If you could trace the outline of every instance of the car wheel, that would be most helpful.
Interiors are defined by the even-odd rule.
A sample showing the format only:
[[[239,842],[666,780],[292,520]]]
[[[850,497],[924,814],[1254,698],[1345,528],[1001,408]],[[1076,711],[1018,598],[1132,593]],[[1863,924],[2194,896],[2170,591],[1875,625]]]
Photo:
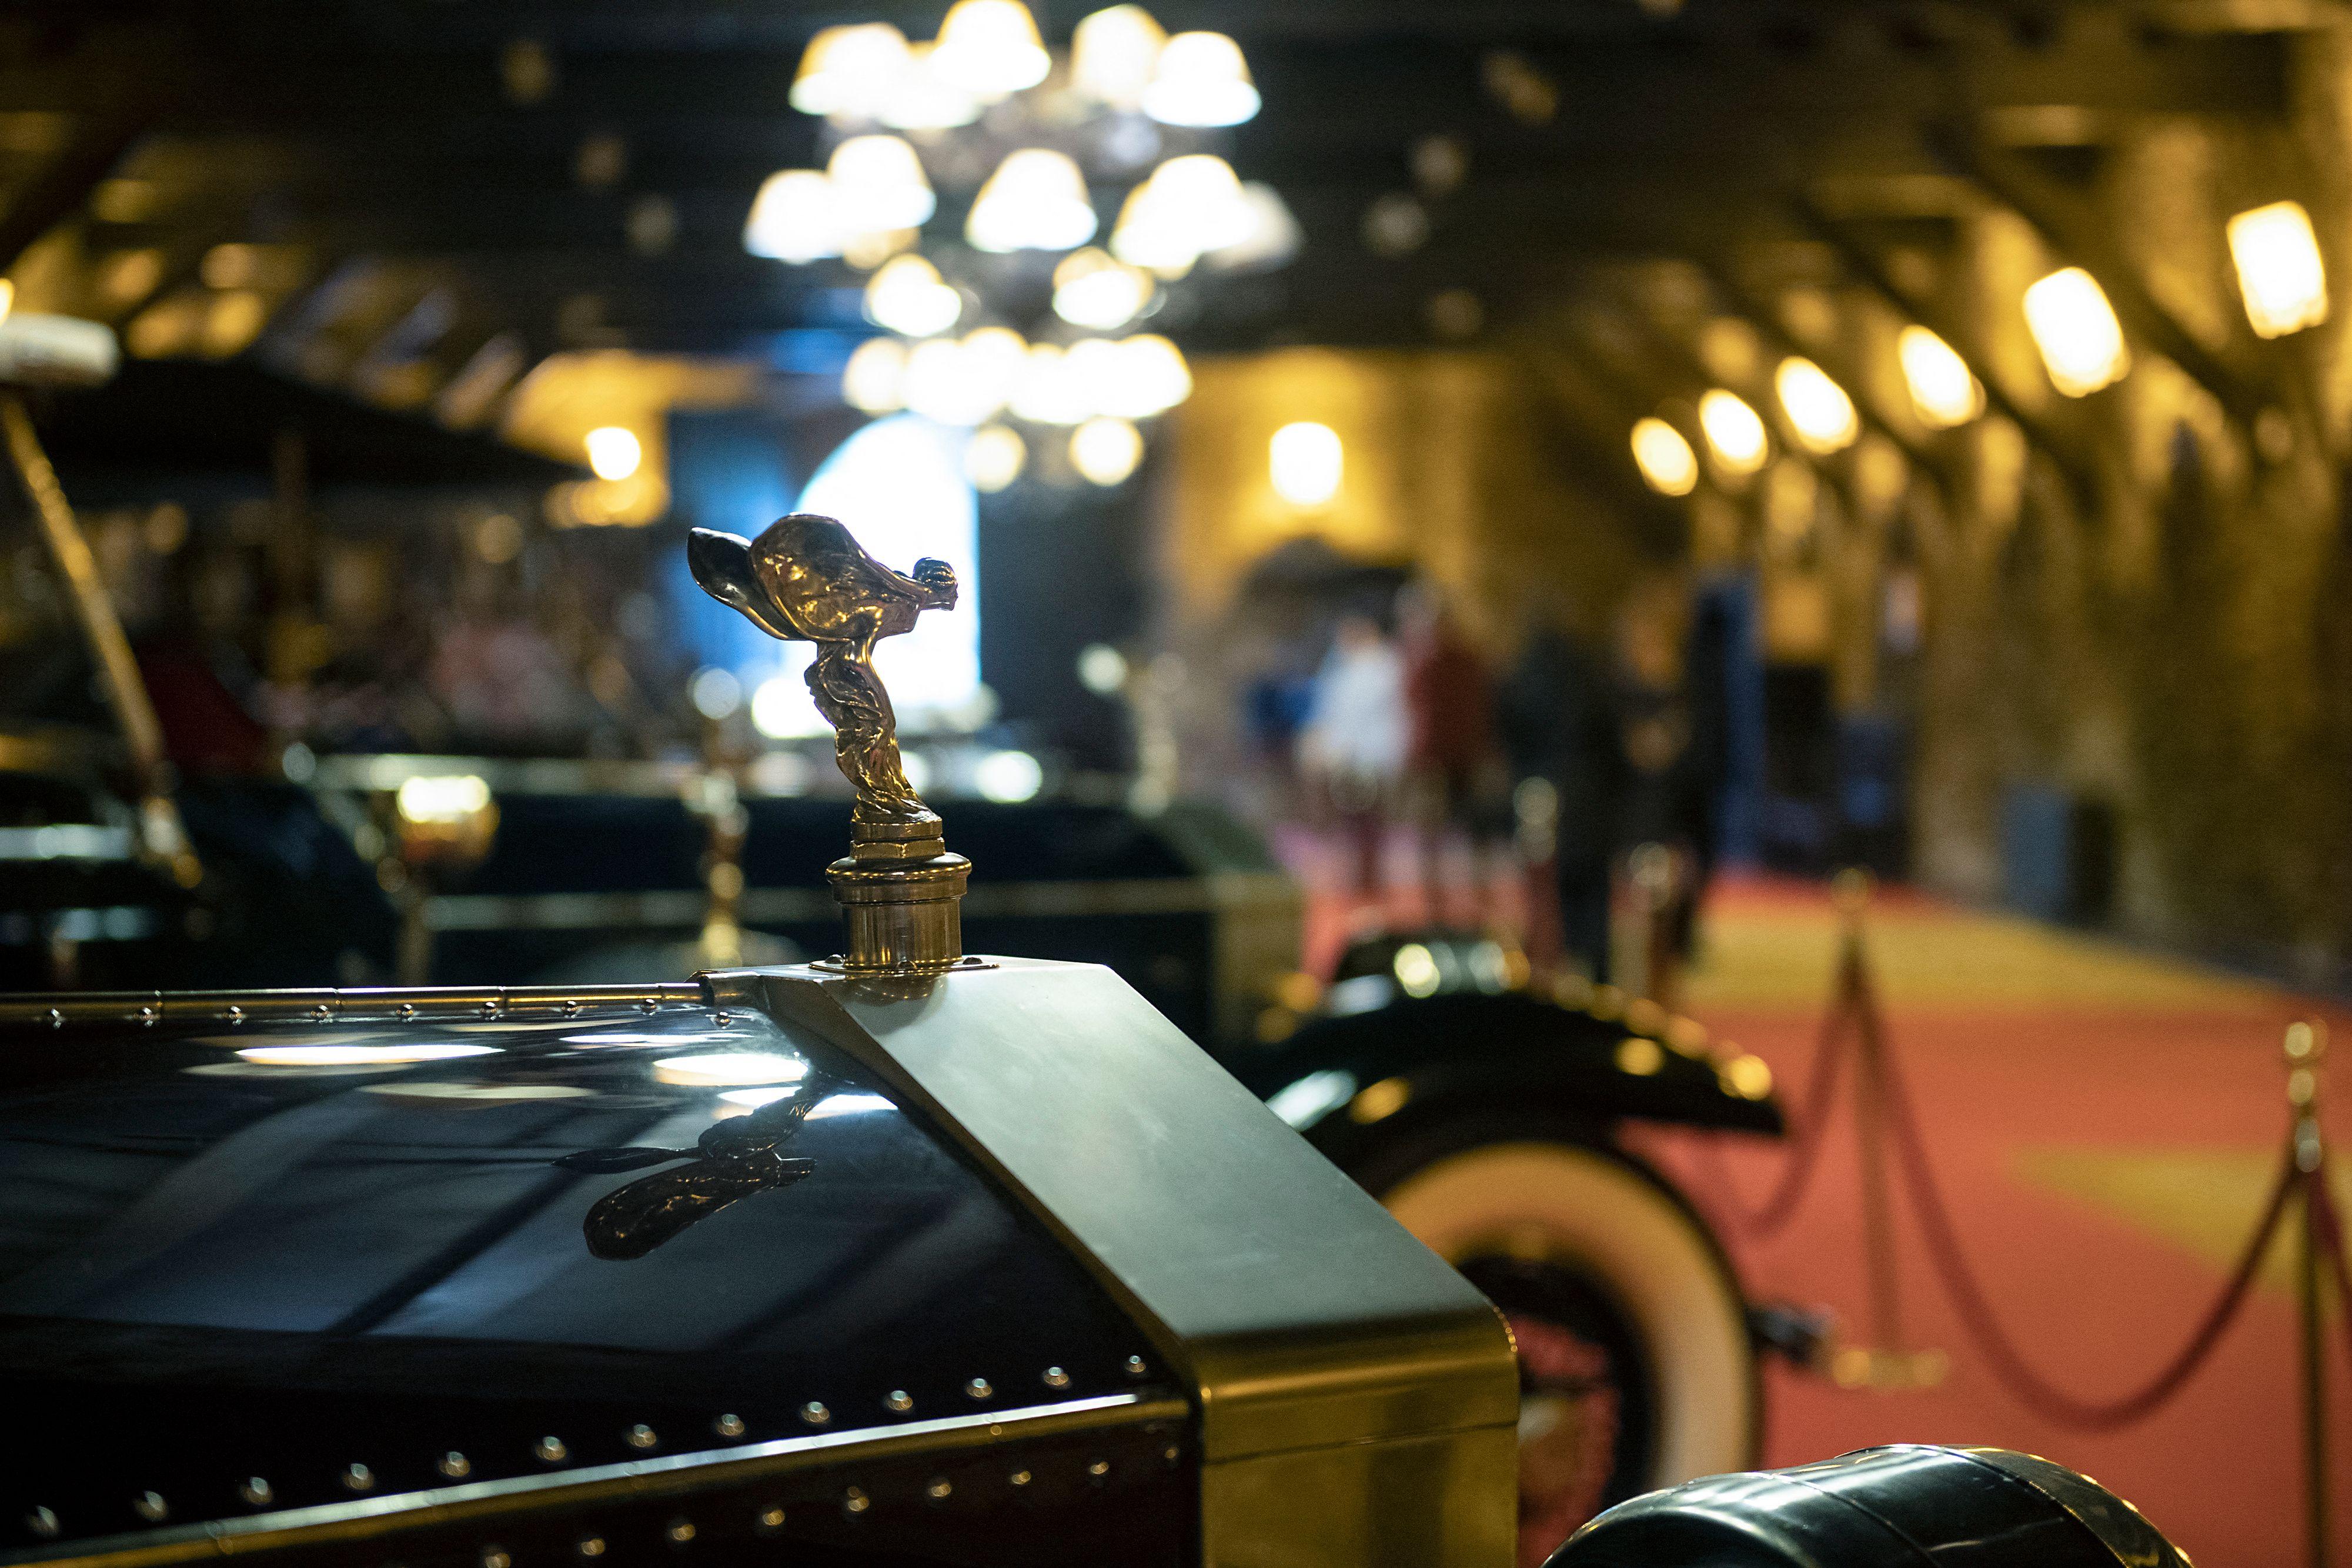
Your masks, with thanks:
[[[1618,1150],[1550,1137],[1487,1141],[1459,1134],[1391,1152],[1366,1183],[1409,1230],[1464,1272],[1504,1313],[1521,1359],[1519,1563],[1538,1565],[1586,1519],[1619,1500],[1695,1478],[1741,1469],[1756,1462],[1761,1392],[1741,1293],[1719,1245],[1688,1207],[1656,1175]]]

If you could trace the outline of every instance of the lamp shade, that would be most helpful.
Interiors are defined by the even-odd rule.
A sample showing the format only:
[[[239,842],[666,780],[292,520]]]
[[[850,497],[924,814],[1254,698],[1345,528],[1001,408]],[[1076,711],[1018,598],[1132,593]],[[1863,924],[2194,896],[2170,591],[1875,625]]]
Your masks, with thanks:
[[[1063,250],[1082,245],[1095,234],[1097,222],[1080,169],[1067,154],[1048,149],[1028,148],[1009,154],[982,187],[966,222],[966,239],[978,249],[999,253],[1021,249]]]
[[[2118,320],[2103,289],[2090,273],[2077,267],[2053,272],[2026,289],[2023,303],[2028,325],[2054,387],[2068,397],[2084,397],[2121,379],[2129,368],[2129,358]]]
[[[793,108],[812,115],[866,118],[877,113],[908,63],[908,45],[899,29],[887,22],[828,27],[818,32],[803,53],[788,98]]]
[[[1052,59],[1041,42],[1034,18],[1021,0],[959,0],[948,12],[937,38],[933,64],[942,77],[985,102],[1003,99],[1045,79]]]
[[[1114,330],[1136,318],[1150,300],[1157,285],[1149,271],[1116,259],[1099,248],[1088,247],[1066,256],[1055,269],[1053,308],[1056,315],[1075,325],[1099,330]]]
[[[1167,36],[1156,20],[1139,5],[1122,4],[1094,13],[1080,21],[1073,36],[1071,84],[1077,92],[1107,106],[1123,110],[1139,109],[1151,84]]]
[[[882,133],[850,137],[836,147],[826,167],[845,229],[856,232],[888,231],[919,226],[936,212],[936,197],[913,147],[901,138]]]
[[[1225,127],[1241,123],[1256,115],[1261,101],[1241,50],[1231,37],[1216,32],[1196,31],[1175,34],[1160,51],[1152,78],[1141,97],[1145,112],[1161,123],[1192,127]]]
[[[2305,209],[2294,201],[2284,201],[2235,214],[2227,225],[2227,236],[2249,320],[2258,335],[2267,339],[2284,336],[2326,321],[2329,311],[2325,270],[2312,223]]]
[[[865,312],[876,324],[910,337],[928,337],[953,327],[962,311],[962,296],[942,281],[936,268],[926,259],[911,253],[891,257],[869,277],[864,296]]]
[[[768,177],[758,192],[746,220],[743,241],[749,254],[799,265],[842,253],[842,230],[839,207],[832,183],[825,174],[816,170],[784,170]]]
[[[1770,453],[1765,425],[1753,407],[1734,392],[1719,388],[1706,391],[1698,402],[1701,429],[1715,457],[1726,471],[1739,476],[1752,475],[1763,467]]]

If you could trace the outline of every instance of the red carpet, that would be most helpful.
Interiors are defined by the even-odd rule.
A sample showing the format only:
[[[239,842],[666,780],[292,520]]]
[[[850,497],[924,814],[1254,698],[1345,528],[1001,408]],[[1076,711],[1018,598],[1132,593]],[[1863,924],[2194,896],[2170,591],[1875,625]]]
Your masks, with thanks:
[[[2258,1217],[2287,1124],[2279,1043],[2284,1025],[2299,1017],[2328,1018],[2342,1046],[2324,1123],[2346,1157],[2352,1154],[2352,1016],[2335,1007],[2122,948],[1906,894],[1876,899],[1868,925],[1895,1050],[1919,1107],[1931,1157],[1969,1257],[1999,1315],[2043,1377],[2084,1401],[2112,1398],[2147,1381],[2188,1337]],[[2284,1244],[2204,1370],[2146,1421],[2111,1433],[2075,1432],[2031,1412],[1996,1381],[1931,1273],[1912,1217],[1897,1211],[1900,1326],[1908,1347],[1948,1351],[1951,1369],[1939,1387],[1903,1392],[1849,1391],[1773,1364],[1765,1459],[1783,1465],[1897,1439],[1998,1445],[2038,1453],[2083,1469],[2134,1501],[2206,1568],[2265,1568],[2303,1560],[2302,1488],[2295,1313]],[[1824,890],[1781,881],[1727,884],[1708,904],[1706,961],[1688,977],[1685,1008],[1718,1033],[1766,1057],[1790,1102],[1804,1085],[1836,956],[1836,924]],[[1812,1187],[1790,1228],[1766,1242],[1734,1244],[1750,1293],[1832,1307],[1850,1343],[1870,1343],[1850,1073]],[[2352,1392],[2340,1323],[2331,1323],[2329,1418],[2336,1561],[2352,1563]],[[1773,1146],[1728,1141],[1724,1159],[1693,1159],[1687,1136],[1666,1136],[1653,1151],[1700,1197],[1727,1173],[1752,1207],[1780,1168]],[[1348,925],[1346,900],[1318,899],[1313,937],[1328,953]],[[2352,1208],[2352,1157],[2343,1158],[2335,1186]]]

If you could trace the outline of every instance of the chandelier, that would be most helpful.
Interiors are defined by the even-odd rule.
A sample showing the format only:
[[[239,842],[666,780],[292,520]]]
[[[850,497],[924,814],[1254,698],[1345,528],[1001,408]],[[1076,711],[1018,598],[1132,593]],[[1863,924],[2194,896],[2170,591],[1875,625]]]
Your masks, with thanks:
[[[1298,225],[1272,187],[1242,181],[1220,150],[1222,131],[1255,115],[1261,99],[1239,46],[1217,32],[1166,33],[1141,5],[1117,5],[1081,20],[1066,50],[1049,50],[1021,0],[957,0],[932,41],[912,42],[887,22],[827,27],[807,46],[790,93],[793,108],[823,120],[824,168],[782,170],[762,183],[744,227],[750,253],[796,267],[839,266],[865,273],[864,313],[883,333],[858,346],[842,374],[843,401],[876,415],[905,410],[972,433],[965,463],[977,487],[1000,490],[1023,473],[1031,447],[1051,442],[1066,459],[1054,468],[1106,486],[1126,480],[1143,455],[1142,424],[1183,401],[1192,383],[1181,351],[1154,323],[1199,310],[1221,277],[1284,266],[1298,249]]]

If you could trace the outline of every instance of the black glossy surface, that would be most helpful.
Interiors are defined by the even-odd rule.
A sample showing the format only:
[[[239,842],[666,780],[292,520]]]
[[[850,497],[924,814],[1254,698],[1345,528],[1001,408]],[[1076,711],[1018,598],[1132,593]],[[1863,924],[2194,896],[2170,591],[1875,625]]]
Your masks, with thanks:
[[[259,1475],[284,1508],[347,1500],[342,1467],[368,1465],[378,1496],[448,1483],[437,1462],[455,1450],[475,1481],[549,1471],[532,1446],[554,1435],[575,1467],[722,1447],[714,1418],[740,1415],[746,1442],[1067,1400],[1142,1387],[1124,1365],[1144,1343],[1066,1254],[912,1119],[832,1061],[817,1065],[843,1079],[772,1151],[807,1164],[788,1184],[748,1187],[626,1262],[592,1257],[583,1226],[593,1205],[647,1169],[569,1170],[554,1161],[597,1148],[690,1149],[717,1125],[720,1150],[755,1112],[721,1097],[790,1093],[810,1059],[761,1015],[673,1007],[557,1024],[260,1026],[183,1037],[132,1028],[10,1035],[11,1082],[0,1113],[0,1406],[37,1444],[0,1472],[0,1548],[33,1544],[24,1515],[49,1507],[71,1537],[138,1529],[131,1501],[150,1490],[171,1503],[173,1521],[252,1513],[236,1488]],[[477,1051],[398,1066],[265,1066],[240,1051],[307,1045]],[[677,1057],[765,1055],[765,1086],[677,1083]],[[650,1449],[624,1440],[637,1423],[656,1434]],[[894,1389],[912,1396],[911,1413],[886,1408]],[[822,1427],[799,1414],[810,1400],[827,1407]]]
[[[1267,1099],[1317,1073],[1345,1074],[1347,1092],[1328,1101],[1313,1120],[1293,1123],[1345,1168],[1377,1143],[1464,1115],[1492,1115],[1497,1107],[1601,1125],[1624,1116],[1778,1134],[1785,1124],[1776,1101],[1748,1099],[1730,1089],[1707,1057],[1664,1048],[1654,1071],[1633,1074],[1618,1065],[1617,1050],[1632,1031],[1626,1025],[1522,992],[1491,994],[1465,991],[1418,999],[1398,995],[1391,984],[1378,991],[1369,1010],[1311,1019],[1278,1048],[1234,1056],[1227,1063],[1253,1090]],[[1334,1113],[1356,1089],[1394,1077],[1411,1087],[1406,1112],[1367,1125]]]
[[[1635,1500],[1601,1515],[1550,1558],[1546,1568],[2186,1568],[2186,1563],[2145,1520],[2095,1483],[2048,1462],[2003,1452],[1905,1445],[1860,1450],[1832,1460],[1780,1470],[1709,1477]]]

